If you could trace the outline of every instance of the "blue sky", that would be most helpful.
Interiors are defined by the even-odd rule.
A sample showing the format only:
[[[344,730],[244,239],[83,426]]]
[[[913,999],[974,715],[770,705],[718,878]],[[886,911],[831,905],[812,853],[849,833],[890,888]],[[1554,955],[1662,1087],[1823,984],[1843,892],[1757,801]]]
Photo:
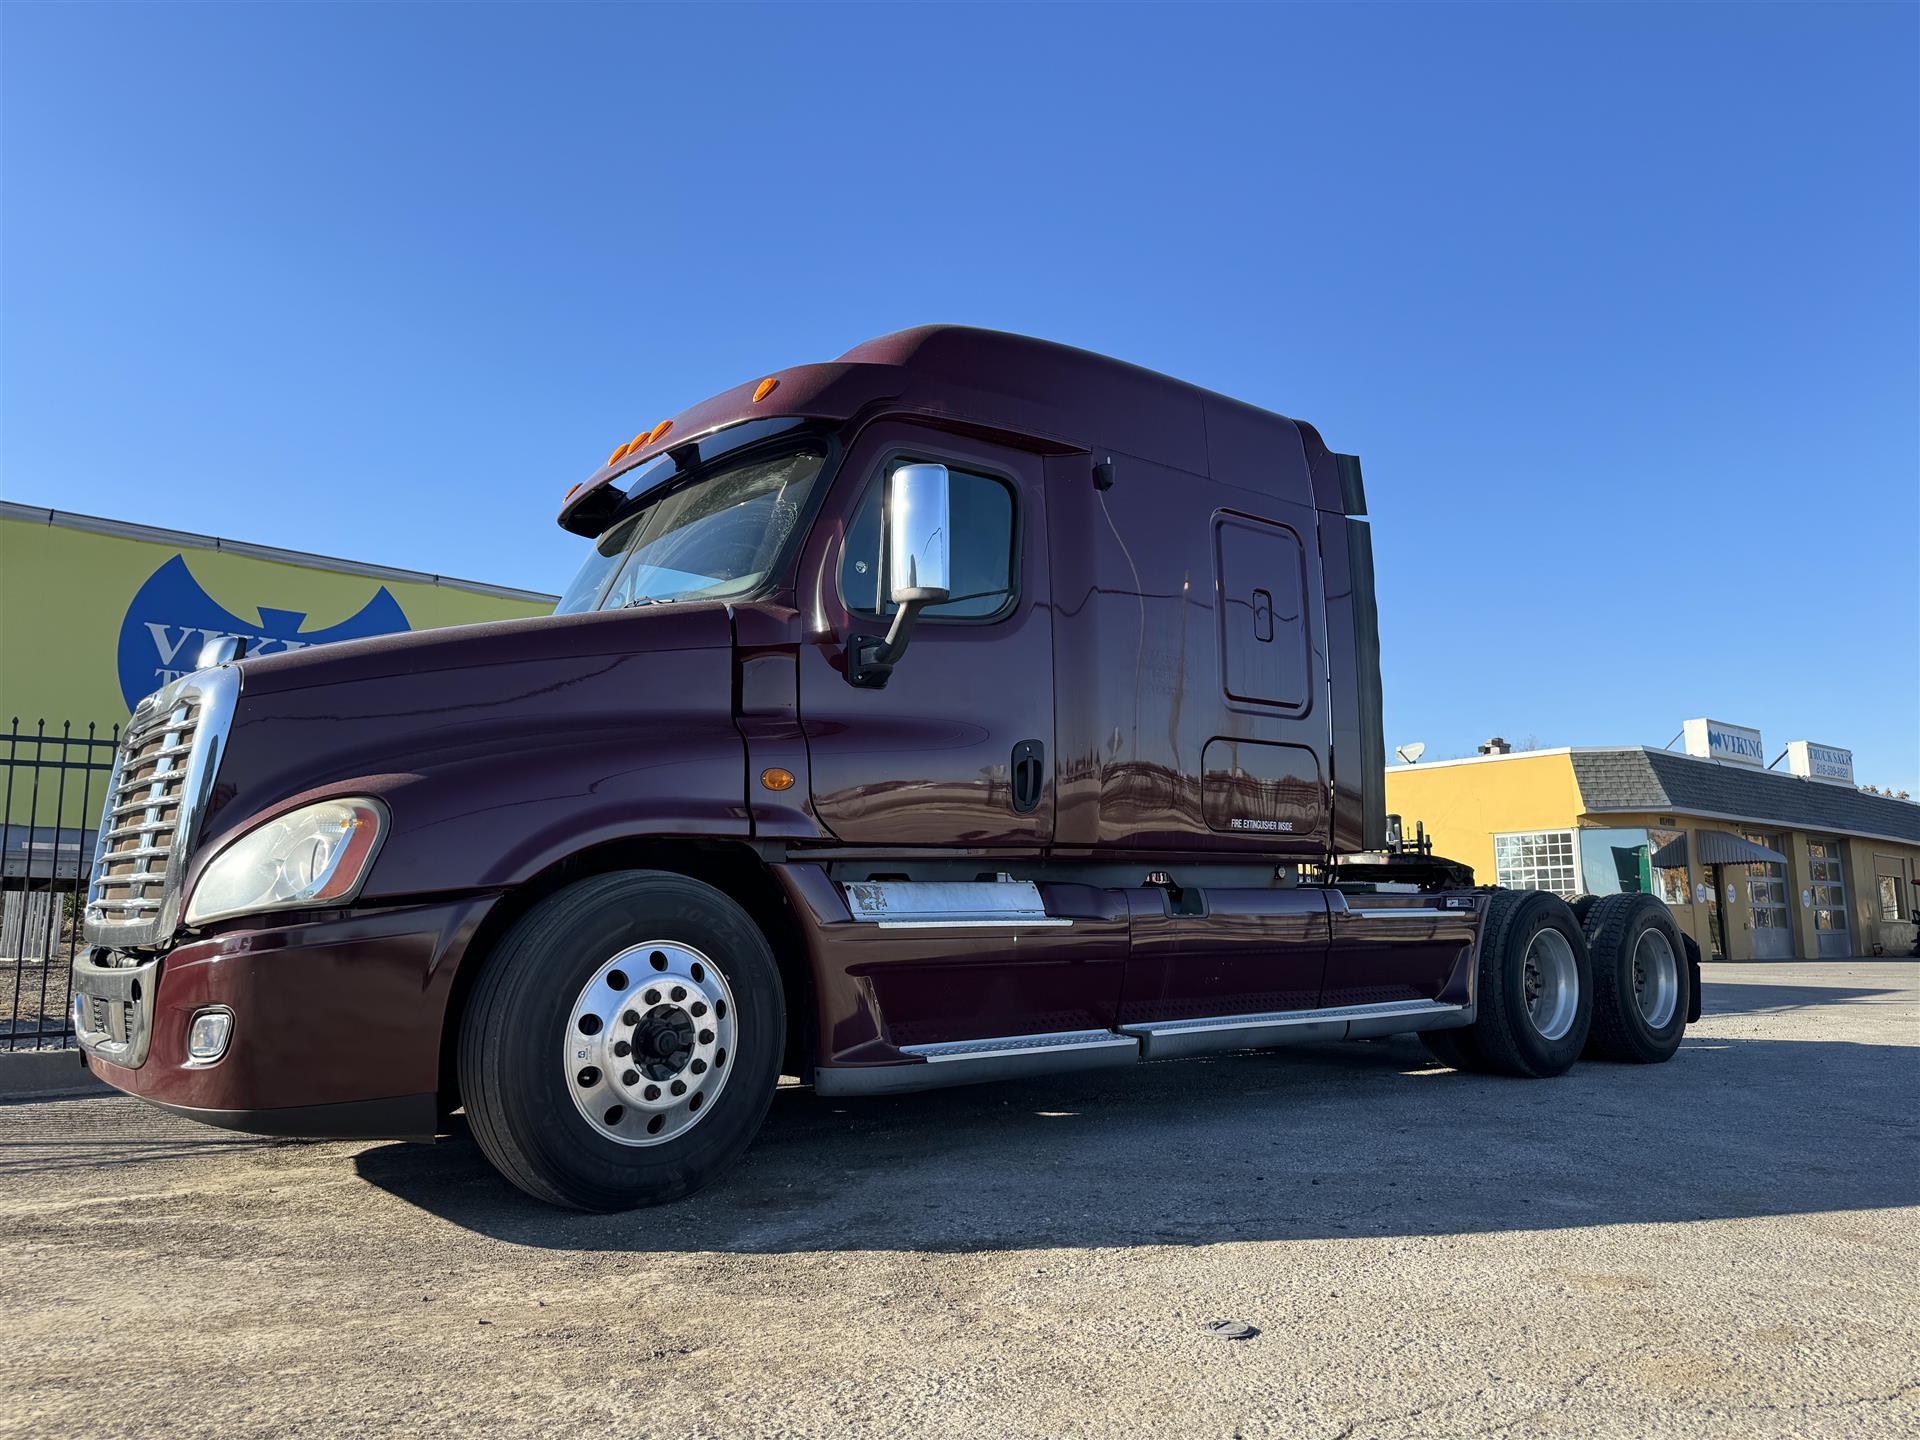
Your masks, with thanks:
[[[1915,7],[744,8],[9,6],[0,18],[0,493],[11,499],[534,588],[561,589],[581,545],[551,524],[559,494],[641,426],[768,368],[831,357],[869,335],[937,319],[1019,330],[1105,351],[1306,419],[1365,461],[1379,561],[1389,740],[1458,755],[1492,732],[1541,744],[1664,743],[1694,714],[1853,747],[1859,780],[1920,790],[1920,169]]]

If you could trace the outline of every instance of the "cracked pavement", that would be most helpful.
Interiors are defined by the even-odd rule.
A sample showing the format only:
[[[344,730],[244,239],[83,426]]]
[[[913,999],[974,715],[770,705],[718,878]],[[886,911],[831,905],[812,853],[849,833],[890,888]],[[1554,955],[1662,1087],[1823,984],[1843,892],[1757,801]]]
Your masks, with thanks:
[[[748,1159],[714,1189],[671,1207],[603,1218],[543,1210],[496,1179],[464,1138],[429,1147],[257,1140],[204,1129],[120,1097],[0,1105],[0,1435],[391,1434],[1109,1436],[1812,1436],[1910,1435],[1920,1430],[1920,964],[1859,961],[1709,967],[1705,1017],[1667,1067],[1584,1064],[1558,1082],[1495,1080],[1442,1071],[1410,1039],[1249,1055],[884,1100],[831,1102],[784,1091]],[[1258,1327],[1246,1340],[1208,1334],[1215,1319]]]

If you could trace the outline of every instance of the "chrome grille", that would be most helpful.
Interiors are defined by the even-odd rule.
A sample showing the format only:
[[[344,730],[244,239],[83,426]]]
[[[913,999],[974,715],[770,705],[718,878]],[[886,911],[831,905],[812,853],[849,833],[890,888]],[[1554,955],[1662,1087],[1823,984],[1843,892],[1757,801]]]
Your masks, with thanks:
[[[99,826],[85,922],[89,943],[114,947],[151,945],[168,939],[179,916],[180,889],[199,811],[217,765],[239,686],[238,673],[228,666],[184,676],[138,704],[121,741]]]

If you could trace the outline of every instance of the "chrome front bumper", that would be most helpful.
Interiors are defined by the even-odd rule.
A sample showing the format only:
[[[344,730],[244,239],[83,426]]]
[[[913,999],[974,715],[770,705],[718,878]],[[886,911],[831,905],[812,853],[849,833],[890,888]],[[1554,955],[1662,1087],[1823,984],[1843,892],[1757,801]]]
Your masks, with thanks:
[[[86,1053],[112,1065],[130,1069],[139,1068],[147,1058],[154,1027],[155,999],[161,962],[158,958],[137,966],[101,966],[84,956],[75,956],[72,976],[73,1020],[79,1044]]]

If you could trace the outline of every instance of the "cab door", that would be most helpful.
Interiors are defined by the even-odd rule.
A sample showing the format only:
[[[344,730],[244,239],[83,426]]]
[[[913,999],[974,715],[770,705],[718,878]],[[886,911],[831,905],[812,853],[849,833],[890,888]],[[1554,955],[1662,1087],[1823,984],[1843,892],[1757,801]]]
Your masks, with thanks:
[[[798,579],[805,635],[800,656],[799,706],[809,754],[814,814],[837,839],[852,845],[1035,848],[1051,839],[1054,802],[1052,609],[1048,589],[1046,518],[1040,460],[1029,453],[896,422],[880,422],[863,430],[851,446],[809,539]],[[853,635],[886,633],[893,614],[883,562],[885,479],[896,465],[914,462],[942,463],[950,471],[951,599],[923,609],[906,651],[882,688],[859,688],[847,680],[848,645]]]

